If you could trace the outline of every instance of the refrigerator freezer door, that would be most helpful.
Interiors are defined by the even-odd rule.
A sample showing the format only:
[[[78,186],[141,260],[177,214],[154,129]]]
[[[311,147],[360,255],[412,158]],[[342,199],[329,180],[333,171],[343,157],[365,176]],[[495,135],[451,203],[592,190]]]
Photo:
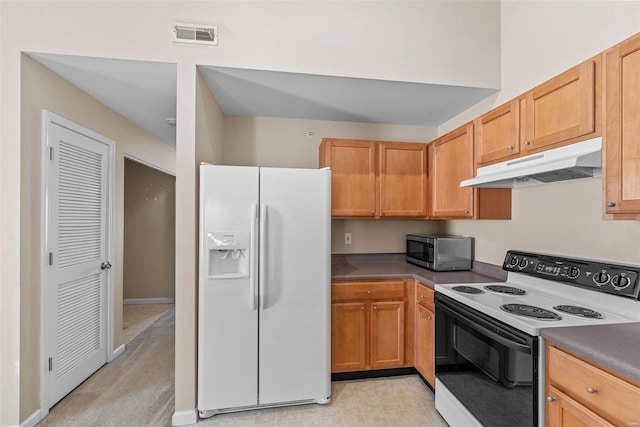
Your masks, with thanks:
[[[201,207],[200,239],[198,353],[198,410],[211,411],[227,408],[257,405],[258,375],[258,321],[257,300],[254,295],[256,272],[255,253],[248,252],[250,269],[248,277],[233,277],[215,276],[215,267],[210,266],[212,256],[209,252],[214,246],[207,244],[208,234],[225,233],[233,237],[251,235],[242,241],[242,247],[255,247],[255,217],[258,200],[259,175],[258,168],[218,166],[207,165],[201,167],[200,198]],[[237,262],[232,253],[227,256],[230,263]],[[226,260],[215,260],[220,263]]]
[[[267,249],[263,256],[261,292],[259,347],[259,404],[264,405],[309,399],[325,401],[330,395],[330,171],[326,169],[317,170],[260,168],[260,202],[267,214],[260,236],[261,245]]]

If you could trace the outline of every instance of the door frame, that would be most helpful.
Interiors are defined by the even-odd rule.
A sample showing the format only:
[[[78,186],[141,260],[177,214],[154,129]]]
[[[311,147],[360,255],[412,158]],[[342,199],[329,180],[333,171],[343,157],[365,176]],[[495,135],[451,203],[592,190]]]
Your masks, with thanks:
[[[106,238],[106,251],[108,259],[115,264],[115,141],[53,113],[43,109],[42,114],[41,139],[41,190],[40,273],[40,416],[42,420],[49,412],[51,406],[48,394],[48,358],[49,350],[46,345],[48,332],[46,304],[49,298],[49,277],[45,273],[48,266],[48,259],[47,252],[49,189],[49,184],[47,178],[49,151],[50,126],[56,124],[106,145],[108,149],[107,160],[108,164],[107,177],[107,206],[106,219],[108,230]],[[114,347],[114,299],[115,295],[114,282],[115,268],[119,267],[114,264],[114,269],[107,270],[106,284],[107,288],[106,309],[105,341],[106,362],[109,363],[124,351],[124,344],[116,351]]]

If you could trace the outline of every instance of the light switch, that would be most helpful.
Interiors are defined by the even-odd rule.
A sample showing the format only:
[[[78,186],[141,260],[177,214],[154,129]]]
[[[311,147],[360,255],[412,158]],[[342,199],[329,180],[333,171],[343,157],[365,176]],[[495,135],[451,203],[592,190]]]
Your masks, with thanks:
[[[351,233],[345,233],[345,244],[351,244]]]

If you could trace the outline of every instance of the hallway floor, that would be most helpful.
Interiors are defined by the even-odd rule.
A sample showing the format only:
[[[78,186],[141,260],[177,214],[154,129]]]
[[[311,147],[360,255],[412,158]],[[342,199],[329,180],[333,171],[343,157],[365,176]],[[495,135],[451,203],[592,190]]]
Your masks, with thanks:
[[[67,427],[104,426],[115,427],[170,426],[174,407],[174,308],[164,312],[144,330],[126,345],[126,350],[119,358],[103,367],[52,408],[48,416],[38,426],[63,426]],[[300,427],[313,426],[350,427],[365,426],[369,427],[386,426],[447,426],[435,410],[433,393],[428,389],[417,375],[376,379],[334,382],[332,386],[332,402],[327,405],[310,405],[259,410],[219,415],[198,422],[197,426],[274,426]]]

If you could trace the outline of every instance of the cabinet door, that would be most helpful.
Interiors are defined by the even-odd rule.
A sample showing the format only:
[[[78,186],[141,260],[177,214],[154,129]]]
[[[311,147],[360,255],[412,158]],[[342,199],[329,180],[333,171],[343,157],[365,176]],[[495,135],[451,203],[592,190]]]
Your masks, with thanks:
[[[476,161],[477,165],[481,165],[496,161],[519,153],[520,127],[519,100],[514,100],[497,108],[475,120],[474,124],[475,132]]]
[[[331,321],[332,339],[332,355],[331,360],[332,372],[357,371],[366,369],[366,303],[357,303],[336,303],[332,304],[332,317]]]
[[[434,329],[435,321],[434,313],[422,304],[416,304],[416,323],[415,366],[419,373],[433,386],[435,385],[434,378]]]
[[[605,100],[606,110],[605,145],[604,149],[605,159],[605,208],[607,214],[640,214],[640,97],[640,37],[634,37],[629,41],[608,52],[605,57],[606,77],[606,90]],[[627,219],[640,219],[640,215],[635,217]]]
[[[548,386],[548,397],[546,405],[546,425],[549,427],[613,427],[614,425],[590,410],[586,407],[581,405],[552,386]]]
[[[474,214],[473,210],[474,204],[474,189],[469,187],[460,188],[460,182],[474,176],[473,157],[473,124],[470,123],[450,133],[433,143],[433,153],[431,177],[432,204],[431,205],[433,218],[472,218]]]
[[[371,302],[370,357],[370,367],[373,369],[379,369],[400,367],[404,365],[405,336],[404,331],[404,321],[405,301],[381,301],[381,302]]]
[[[402,217],[425,218],[427,213],[427,144],[414,143],[381,143],[379,147],[380,169],[380,217]]]
[[[523,149],[527,151],[536,149],[595,132],[595,110],[596,106],[595,89],[595,60],[590,60],[569,70],[525,94],[521,103],[521,116],[523,121],[524,135]]]
[[[376,143],[369,141],[334,139],[325,139],[322,144],[321,165],[330,167],[332,171],[332,217],[375,217],[377,203],[376,196]]]

